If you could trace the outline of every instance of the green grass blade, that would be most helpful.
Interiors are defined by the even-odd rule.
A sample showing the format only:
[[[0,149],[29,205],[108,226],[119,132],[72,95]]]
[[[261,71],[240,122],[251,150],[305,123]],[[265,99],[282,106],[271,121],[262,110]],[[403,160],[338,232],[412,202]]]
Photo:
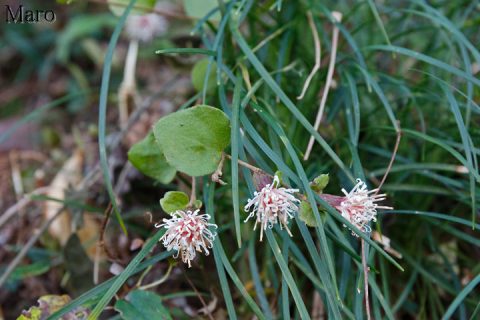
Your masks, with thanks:
[[[471,222],[467,220],[461,218],[446,214],[431,212],[422,211],[408,210],[390,210],[388,211],[380,212],[380,214],[400,214],[415,215],[435,218],[461,224],[467,226],[471,226]],[[476,224],[474,228],[478,229],[480,228],[480,224]]]
[[[264,315],[259,307],[255,302],[252,297],[251,297],[230,263],[227,258],[224,250],[222,245],[221,245],[219,237],[216,238],[213,249],[215,254],[220,256],[225,269],[229,275],[235,285],[247,303],[258,318],[264,320],[268,320]]]
[[[338,291],[336,284],[336,277],[333,262],[328,247],[325,233],[323,223],[320,217],[313,193],[310,187],[308,179],[300,161],[297,156],[293,147],[283,131],[277,123],[273,120],[269,114],[258,105],[252,103],[262,118],[276,133],[286,148],[289,155],[294,163],[297,172],[300,178],[303,188],[306,193],[314,213],[315,219],[318,226],[315,230],[320,241],[322,257],[326,262],[326,268],[329,275],[325,275],[321,271],[320,276],[329,290],[327,292],[329,303],[336,318],[340,318],[340,316],[337,303]]]
[[[232,198],[234,213],[235,230],[238,248],[240,248],[242,244],[241,238],[240,223],[239,196],[239,185],[238,180],[239,176],[238,169],[238,161],[239,145],[241,141],[239,137],[240,133],[239,123],[240,105],[240,95],[242,87],[242,80],[240,75],[238,75],[236,80],[232,104],[231,129],[231,160],[232,182]]]
[[[403,291],[402,292],[399,296],[392,309],[394,313],[400,308],[408,297],[412,290],[414,286],[417,279],[418,274],[416,270],[415,273],[414,271],[404,287]]]
[[[443,315],[442,320],[446,320],[451,319],[455,311],[467,296],[480,282],[480,275],[479,273],[476,277],[465,286],[450,305],[447,310],[445,314]]]
[[[117,204],[116,197],[112,186],[105,142],[106,132],[106,114],[108,99],[109,85],[113,56],[116,45],[123,27],[126,21],[127,17],[136,1],[137,0],[131,0],[121,17],[115,28],[110,40],[105,57],[102,78],[99,101],[98,139],[101,169],[106,187],[109,195],[113,210],[119,223],[121,228],[125,235],[128,234]]]
[[[119,275],[118,275],[100,284],[86,292],[81,295],[69,303],[65,306],[51,314],[46,320],[52,320],[59,319],[66,314],[70,312],[76,308],[90,303],[93,301],[98,301],[98,296],[102,295],[107,289],[111,287],[114,282],[118,279]],[[173,252],[162,252],[138,265],[132,273],[131,275],[134,275],[142,271],[148,267],[171,256]]]
[[[17,122],[7,130],[0,135],[0,145],[10,138],[12,134],[22,126],[36,119],[45,112],[64,103],[85,95],[89,92],[82,92],[80,93],[70,94],[50,102],[37,108],[33,111],[25,116]]]
[[[399,54],[408,56],[415,59],[425,62],[440,69],[441,69],[465,79],[467,81],[469,81],[476,85],[480,87],[480,80],[465,72],[444,62],[419,52],[404,48],[403,47],[383,45],[373,45],[365,48],[365,50],[376,50],[394,52]]]
[[[437,145],[446,150],[462,164],[468,168],[470,174],[474,175],[477,181],[480,182],[480,173],[476,172],[474,167],[472,167],[460,153],[447,144],[442,140],[431,136],[424,133],[409,129],[402,128],[402,134],[405,136],[410,136],[422,139]],[[377,129],[392,130],[392,128],[386,127],[377,127]]]
[[[136,268],[144,258],[153,248],[158,242],[161,237],[162,237],[166,230],[162,227],[153,237],[147,241],[139,253],[130,262],[126,268],[118,276],[107,291],[96,305],[91,314],[89,315],[88,320],[96,320],[117,292],[125,282],[133,273]]]
[[[249,265],[257,296],[261,307],[267,319],[272,319],[274,318],[267,299],[265,293],[263,286],[261,282],[257,261],[255,255],[256,237],[254,236],[249,239],[249,246],[248,255]]]
[[[283,319],[290,319],[290,305],[289,298],[288,285],[286,280],[283,276],[282,278],[281,289],[281,293],[282,313]],[[288,261],[289,251],[288,253],[289,247],[289,242],[290,242],[286,235],[282,235],[283,240],[282,245],[282,251],[283,257],[285,261]]]
[[[166,49],[156,50],[155,53],[158,54],[201,54],[214,57],[216,54],[216,52],[211,50],[204,49],[198,48],[168,48]]]
[[[267,238],[279,266],[291,292],[299,312],[302,319],[311,319],[305,305],[302,297],[294,279],[288,268],[287,264],[283,258],[282,253],[278,245],[272,232],[269,228],[266,232]]]
[[[266,83],[285,105],[294,116],[307,130],[313,136],[332,159],[342,170],[346,175],[354,181],[354,179],[350,172],[337,155],[320,135],[316,131],[294,104],[283,91],[268,72],[252,51],[238,30],[238,26],[231,24],[231,30],[233,35],[238,44],[248,59]]]
[[[473,154],[471,142],[472,140],[465,125],[456,100],[450,90],[443,86],[442,87],[446,95],[455,118],[461,137],[462,142],[464,147],[466,159],[468,163],[470,168],[474,168],[473,161],[474,154]],[[470,188],[471,204],[472,214],[471,218],[472,222],[472,228],[475,229],[476,207],[476,200],[475,183],[474,176],[470,174],[469,178],[470,182]]]
[[[388,45],[391,45],[391,43],[382,20],[377,9],[375,4],[373,0],[367,0],[369,6],[374,16],[376,22],[381,31],[384,38]]]
[[[235,320],[237,319],[235,308],[231,294],[229,285],[226,277],[225,270],[221,258],[214,248],[214,257],[216,268],[220,283],[224,299],[226,305],[229,318]],[[205,203],[206,211],[212,218],[212,224],[214,221],[214,198],[215,184],[207,182],[208,181],[205,177],[203,186],[204,194],[204,199]]]

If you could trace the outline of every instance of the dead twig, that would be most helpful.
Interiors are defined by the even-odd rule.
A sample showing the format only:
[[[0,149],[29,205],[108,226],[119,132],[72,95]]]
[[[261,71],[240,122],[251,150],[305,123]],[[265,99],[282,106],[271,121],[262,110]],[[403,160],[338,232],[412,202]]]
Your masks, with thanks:
[[[194,291],[202,304],[204,308],[207,312],[207,314],[210,320],[214,320],[214,319],[205,301],[201,295],[198,291],[193,283],[185,272],[183,272],[184,275],[187,281]]]
[[[221,178],[223,174],[222,171],[225,158],[225,154],[223,152],[221,158],[221,159],[215,171],[211,176],[211,180],[214,182],[216,182],[222,185],[226,185],[226,184]]]
[[[105,209],[104,217],[101,228],[100,233],[100,235],[98,243],[98,248],[103,249],[109,259],[110,260],[121,264],[122,262],[121,260],[114,256],[107,245],[105,245],[105,233],[111,214],[113,208],[110,202],[109,204],[106,210]]]
[[[48,229],[51,224],[63,211],[65,208],[64,206],[58,210],[55,215],[51,217],[51,218],[44,222],[38,231],[32,235],[28,242],[24,245],[20,251],[15,257],[9,264],[0,278],[0,287],[2,287],[5,282],[13,271],[19,265],[21,261],[30,249],[37,241],[44,232]]]
[[[369,299],[369,294],[368,275],[369,269],[368,269],[366,253],[365,246],[365,240],[361,238],[361,246],[362,264],[364,276],[364,281],[365,301],[365,305],[367,316],[367,320],[371,320],[371,315]]]
[[[22,209],[24,208],[33,201],[32,196],[44,194],[48,192],[50,188],[47,186],[48,187],[43,187],[39,188],[28,194],[23,196],[20,200],[5,211],[0,217],[0,228],[12,217],[18,212]]]
[[[168,278],[169,277],[174,265],[173,263],[169,263],[168,269],[163,277],[151,283],[141,286],[141,280],[143,279],[139,279],[139,281],[137,284],[138,289],[142,290],[146,290],[152,288],[161,284],[165,282]]]
[[[244,167],[245,167],[253,172],[257,173],[261,173],[269,176],[273,178],[273,176],[268,174],[261,169],[250,164],[246,162],[239,159],[238,160],[238,164]],[[225,153],[225,157],[231,159],[231,157],[230,155]]]
[[[396,139],[395,145],[393,150],[391,158],[385,173],[381,180],[375,193],[376,195],[380,191],[389,173],[390,172],[397,153],[398,152],[399,144],[401,140],[402,133],[400,125],[400,121],[397,120],[396,133],[397,134]]]
[[[315,51],[315,64],[313,68],[307,78],[304,84],[301,94],[296,98],[299,100],[303,99],[304,96],[314,75],[317,73],[320,68],[321,64],[321,46],[319,37],[312,13],[309,10],[307,13],[308,22],[312,32],[313,36]]]
[[[196,178],[194,177],[192,177],[191,188],[191,194],[189,202],[187,206],[189,208],[193,207],[194,204],[196,200]]]
[[[332,82],[335,66],[336,57],[338,42],[339,28],[334,24],[332,39],[332,51],[330,56],[330,60],[328,69],[326,82],[319,108],[315,122],[314,126],[314,130],[318,131],[320,125],[324,110],[327,98]],[[313,147],[314,141],[314,137],[315,136],[311,135],[306,151],[305,150],[304,161],[308,160],[310,154]],[[334,23],[339,23],[342,18],[342,14],[339,12],[333,12]]]

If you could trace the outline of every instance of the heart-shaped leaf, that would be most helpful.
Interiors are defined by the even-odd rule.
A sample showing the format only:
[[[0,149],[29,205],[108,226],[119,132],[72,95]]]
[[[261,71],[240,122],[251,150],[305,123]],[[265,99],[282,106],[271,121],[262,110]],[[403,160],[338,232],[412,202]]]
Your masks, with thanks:
[[[205,105],[201,105],[173,113],[160,119],[154,126],[154,135],[164,154],[169,164],[177,169],[191,176],[201,176],[209,174],[215,171],[221,158],[222,151],[228,146],[230,139],[230,123],[228,118],[221,110]]]
[[[186,208],[189,202],[189,197],[185,193],[178,191],[170,191],[166,193],[165,193],[164,197],[160,200],[160,204],[162,208],[166,213],[170,214],[178,210],[182,210]]]
[[[161,148],[157,142],[156,144],[155,137],[151,131],[144,139],[132,146],[128,153],[128,158],[134,167],[144,174],[159,181],[164,184],[170,183],[176,175],[176,169],[169,165],[165,158]]]
[[[208,68],[209,63],[209,59],[202,59],[196,63],[192,71],[192,75],[191,76],[193,85],[197,92],[202,92],[205,85],[205,79]],[[217,68],[216,64],[213,60],[210,66],[210,71],[209,76],[206,83],[207,89],[206,87],[206,92],[210,94],[214,92],[216,88],[216,76]]]
[[[115,309],[120,312],[121,318],[125,320],[149,320],[151,319],[168,320],[172,319],[169,311],[162,303],[162,298],[156,294],[152,292],[141,290],[134,290],[128,294],[127,299],[118,300],[115,305]]]

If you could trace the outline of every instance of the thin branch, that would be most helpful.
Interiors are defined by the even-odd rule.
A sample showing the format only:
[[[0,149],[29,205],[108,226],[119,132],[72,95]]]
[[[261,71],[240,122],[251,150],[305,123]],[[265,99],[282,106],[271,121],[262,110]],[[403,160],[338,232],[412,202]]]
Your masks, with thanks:
[[[187,206],[187,207],[191,208],[194,204],[196,200],[196,178],[192,176],[191,190],[191,194],[189,202]]]
[[[189,284],[192,288],[196,294],[203,306],[206,311],[208,311],[208,313],[207,314],[210,319],[210,320],[214,320],[214,319],[210,311],[209,310],[207,305],[205,301],[201,295],[198,291],[193,283],[188,276],[186,272],[183,272],[184,276]]]
[[[111,214],[113,208],[111,203],[110,202],[104,214],[104,218],[101,226],[100,235],[98,243],[98,247],[104,250],[110,260],[116,262],[121,263],[123,262],[116,257],[115,257],[109,249],[105,244],[105,234],[107,225],[110,218]]]
[[[153,265],[148,266],[144,271],[143,271],[138,280],[135,286],[136,288],[140,287],[143,281],[143,280],[145,277],[150,271],[153,267]]]
[[[320,68],[321,64],[321,45],[317,29],[312,15],[308,10],[307,15],[308,20],[313,36],[315,51],[315,64],[304,84],[301,94],[296,98],[299,100],[303,99],[304,96],[314,75],[317,73]]]
[[[252,165],[248,163],[238,159],[238,164],[244,167],[245,167],[250,170],[257,173],[261,173],[269,176],[273,178],[273,176],[267,173],[261,169]],[[227,154],[225,154],[226,157],[230,159],[231,159],[231,156]]]
[[[390,161],[385,173],[380,182],[376,192],[375,193],[377,195],[380,191],[389,173],[390,172],[397,153],[398,152],[399,144],[401,140],[402,133],[400,125],[400,121],[397,120],[397,124],[396,133],[397,134],[394,148]]]
[[[158,280],[153,282],[139,287],[140,290],[146,290],[152,288],[161,284],[165,282],[168,278],[173,268],[173,263],[169,263],[169,265],[167,271],[163,277]]]
[[[6,210],[0,217],[0,228],[12,217],[19,211],[25,207],[33,201],[32,196],[37,195],[43,194],[47,193],[50,188],[51,187],[41,187],[26,195],[16,203]]]
[[[220,162],[219,163],[216,170],[215,171],[211,176],[211,180],[214,182],[216,182],[222,185],[226,185],[226,184],[221,178],[223,174],[222,169],[223,171],[223,166],[225,158],[225,153],[222,153]]]
[[[96,245],[95,249],[94,263],[93,270],[93,281],[94,285],[97,285],[99,282],[99,272],[101,253],[101,249],[99,245],[97,243],[97,247]]]
[[[332,49],[327,75],[326,83],[321,100],[314,126],[314,130],[317,131],[321,122],[327,98],[332,81],[335,67],[336,55],[337,51],[339,30],[336,24],[334,24],[332,39]],[[313,134],[310,138],[306,151],[305,150],[304,161],[308,160],[310,154],[314,143],[314,139]],[[333,12],[334,23],[339,23],[342,18],[342,14],[339,12]]]
[[[368,269],[366,253],[365,246],[365,240],[361,238],[361,246],[362,264],[364,275],[364,281],[365,301],[365,305],[367,316],[367,320],[371,320],[371,315],[369,299],[369,294],[368,275],[369,269]]]
[[[24,245],[20,251],[15,257],[9,264],[0,278],[0,287],[2,287],[5,282],[14,270],[20,263],[24,257],[40,237],[49,227],[54,220],[62,213],[66,206],[62,206],[51,218],[44,222],[38,231],[32,235],[28,242]]]

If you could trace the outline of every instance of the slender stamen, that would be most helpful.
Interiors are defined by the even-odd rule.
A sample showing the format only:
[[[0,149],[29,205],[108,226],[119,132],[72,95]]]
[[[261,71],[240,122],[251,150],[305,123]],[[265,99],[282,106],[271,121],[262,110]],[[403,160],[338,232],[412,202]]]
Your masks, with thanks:
[[[259,191],[254,192],[254,197],[248,200],[244,210],[250,213],[245,220],[246,223],[251,218],[256,217],[254,228],[255,230],[259,222],[261,226],[260,235],[260,241],[262,241],[264,231],[268,228],[273,228],[273,224],[279,224],[281,229],[285,228],[291,237],[292,235],[288,227],[288,223],[289,219],[293,218],[295,213],[299,209],[297,205],[300,201],[293,195],[300,190],[280,187],[280,179],[276,175],[271,183],[266,185]]]
[[[349,193],[344,189],[341,190],[345,196],[339,205],[335,206],[342,215],[345,218],[360,230],[365,233],[371,233],[371,228],[369,224],[372,221],[376,222],[377,209],[384,209],[388,210],[394,208],[387,206],[379,206],[376,202],[382,201],[386,199],[386,194],[371,194],[379,191],[378,189],[368,190],[366,184],[361,180],[357,178],[357,183]],[[357,236],[356,232],[352,230],[352,235]]]
[[[191,262],[195,257],[197,252],[204,252],[205,255],[209,255],[209,248],[212,248],[216,233],[212,232],[209,228],[217,228],[217,225],[209,223],[210,215],[206,214],[198,215],[198,209],[193,212],[189,210],[185,211],[179,210],[171,214],[173,216],[169,219],[163,219],[163,223],[154,225],[158,228],[164,227],[168,231],[160,238],[167,250],[175,250],[174,259],[181,255],[182,261],[191,267]]]

